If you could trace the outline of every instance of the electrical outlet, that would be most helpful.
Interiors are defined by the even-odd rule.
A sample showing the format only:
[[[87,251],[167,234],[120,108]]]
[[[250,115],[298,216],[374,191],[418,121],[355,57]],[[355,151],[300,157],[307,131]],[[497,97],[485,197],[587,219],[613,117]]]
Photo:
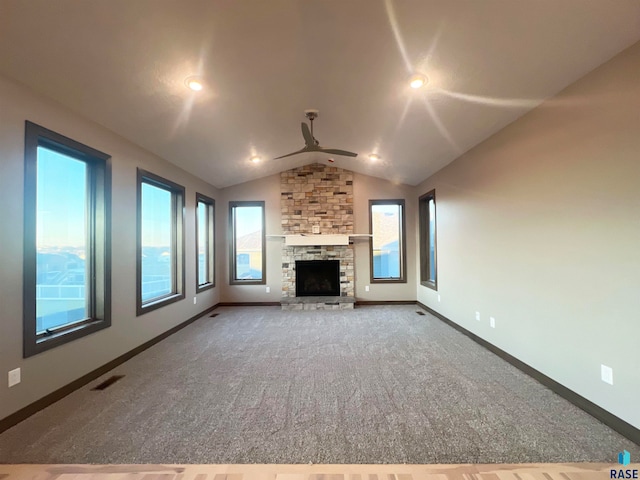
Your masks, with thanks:
[[[613,372],[612,368],[605,365],[601,364],[601,377],[602,381],[611,385],[613,385]]]
[[[197,297],[194,296],[193,301],[194,305],[197,304]]]
[[[319,234],[320,232],[320,227],[318,225],[314,225],[313,227],[312,225],[312,233],[315,234]]]
[[[266,286],[266,293],[270,293],[270,287],[268,286]]]
[[[439,304],[441,301],[441,297],[439,293],[437,296],[437,297]]]
[[[495,319],[494,317],[490,317],[490,325],[492,328],[496,328],[495,325]]]
[[[20,383],[21,381],[21,370],[22,369],[18,368],[8,372],[8,387],[12,387]]]
[[[370,291],[370,289],[369,285],[366,285],[365,287],[365,291],[368,292]]]
[[[480,312],[476,311],[475,313],[475,317],[477,321],[480,321],[481,320],[480,316]]]

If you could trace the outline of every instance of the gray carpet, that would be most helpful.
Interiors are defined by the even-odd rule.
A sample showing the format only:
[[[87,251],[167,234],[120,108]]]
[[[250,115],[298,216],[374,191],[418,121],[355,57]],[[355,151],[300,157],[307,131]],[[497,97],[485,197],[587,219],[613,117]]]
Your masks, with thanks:
[[[640,448],[431,315],[417,316],[415,306],[362,307],[351,311],[282,312],[276,307],[219,308],[217,318],[203,318],[89,385],[0,435],[0,463],[442,463],[613,462],[616,452],[626,448],[637,459]],[[89,390],[102,380],[118,373],[126,376],[103,392]]]

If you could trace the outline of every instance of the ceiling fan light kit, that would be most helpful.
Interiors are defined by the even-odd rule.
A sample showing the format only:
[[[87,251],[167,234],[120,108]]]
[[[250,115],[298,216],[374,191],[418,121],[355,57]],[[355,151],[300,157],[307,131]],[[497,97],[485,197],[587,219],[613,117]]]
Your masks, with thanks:
[[[310,120],[310,126],[303,122],[301,124],[302,135],[305,141],[305,146],[301,149],[297,151],[274,158],[277,159],[284,158],[302,153],[317,152],[344,156],[355,157],[359,154],[352,152],[339,149],[321,147],[318,140],[313,135],[313,121],[318,117],[319,111],[315,109],[308,109],[304,111],[305,115]]]

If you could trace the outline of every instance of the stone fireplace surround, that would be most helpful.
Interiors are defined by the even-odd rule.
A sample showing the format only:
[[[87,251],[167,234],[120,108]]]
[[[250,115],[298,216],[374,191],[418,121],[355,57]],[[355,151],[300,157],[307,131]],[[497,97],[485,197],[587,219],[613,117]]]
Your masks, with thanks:
[[[318,229],[320,234],[353,234],[353,173],[347,170],[317,163],[281,172],[281,215],[282,231],[283,235],[302,234],[314,235],[314,226]],[[282,274],[283,278],[282,309],[340,309],[353,308],[355,301],[354,270],[354,245],[288,246],[283,243],[282,258]],[[335,260],[340,261],[340,297],[296,297],[295,288],[295,260]]]

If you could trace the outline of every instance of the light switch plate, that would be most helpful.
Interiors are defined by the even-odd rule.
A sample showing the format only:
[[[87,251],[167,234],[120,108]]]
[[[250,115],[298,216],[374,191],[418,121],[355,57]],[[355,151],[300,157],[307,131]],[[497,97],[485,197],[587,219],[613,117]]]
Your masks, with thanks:
[[[496,328],[495,319],[494,317],[490,317],[490,325],[492,328]]]
[[[613,372],[612,368],[602,364],[601,367],[601,377],[602,381],[611,385],[613,385]]]

